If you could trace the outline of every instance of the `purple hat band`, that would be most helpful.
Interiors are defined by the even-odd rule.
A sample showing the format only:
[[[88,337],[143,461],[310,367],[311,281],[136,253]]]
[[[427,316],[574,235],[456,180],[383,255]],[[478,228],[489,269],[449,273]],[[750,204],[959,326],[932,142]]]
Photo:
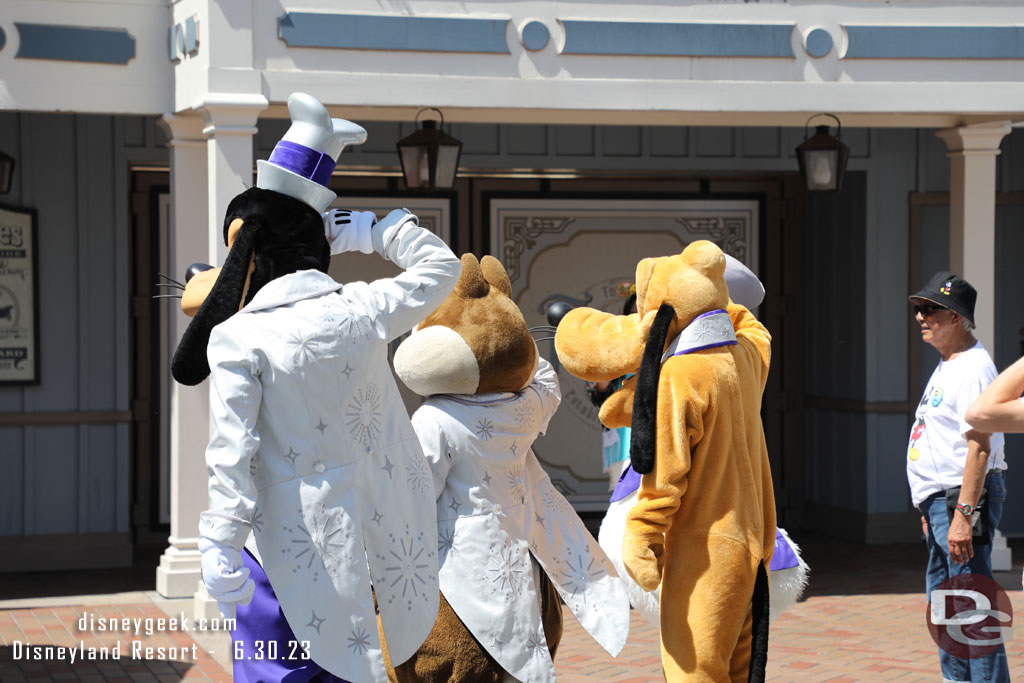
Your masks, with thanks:
[[[281,140],[276,145],[269,159],[270,163],[324,186],[328,186],[330,178],[336,166],[336,160],[329,155],[317,151],[311,148],[289,141]]]

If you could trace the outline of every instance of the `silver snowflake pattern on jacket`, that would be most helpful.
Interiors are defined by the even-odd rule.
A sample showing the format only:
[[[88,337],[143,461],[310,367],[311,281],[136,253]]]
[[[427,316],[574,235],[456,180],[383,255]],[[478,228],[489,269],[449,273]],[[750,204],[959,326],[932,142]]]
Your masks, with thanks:
[[[522,428],[524,434],[529,434],[533,431],[536,418],[535,412],[532,408],[528,401],[520,399],[516,404],[514,410],[514,416]]]
[[[286,343],[290,349],[297,366],[302,366],[308,364],[316,358],[319,345],[319,343],[315,338],[304,336],[301,332],[295,331],[287,338]]]
[[[559,584],[575,598],[580,593],[586,603],[586,588],[592,582],[600,578],[606,573],[604,567],[593,556],[587,548],[580,552],[575,552],[572,547],[567,547],[565,552],[564,559],[555,558],[555,563],[562,578]]]
[[[295,563],[291,573],[296,574],[303,570],[309,571],[313,581],[319,581],[319,570],[322,564],[319,560],[312,537],[304,525],[300,523],[293,526],[283,526],[282,530],[291,536],[288,544],[280,550],[282,554],[289,555]],[[301,508],[298,512],[298,517],[302,520],[302,511]],[[319,564],[315,568],[314,563]]]
[[[547,644],[546,637],[542,629],[538,634],[531,635],[526,644],[526,648],[530,655],[531,656],[542,656],[543,653],[547,651]]]
[[[523,463],[514,463],[508,470],[506,474],[506,483],[511,494],[517,502],[521,502],[525,498],[526,490]]]
[[[545,488],[542,495],[544,507],[552,513],[567,513],[572,509],[570,504],[565,497],[556,490],[552,485]]]
[[[492,595],[502,595],[507,601],[510,594],[518,593],[524,586],[528,569],[524,565],[523,558],[510,546],[506,544],[496,551],[493,543],[489,546],[488,563],[485,576],[490,585]]]
[[[455,553],[455,526],[451,525],[437,530],[437,555],[443,558]]]
[[[348,646],[355,655],[362,655],[369,650],[370,646],[369,633],[362,627],[351,630],[351,634],[348,638]]]
[[[486,418],[481,418],[477,423],[474,430],[475,435],[480,439],[484,441],[488,441],[493,437],[494,423],[490,420]]]
[[[365,446],[370,446],[379,435],[381,430],[382,406],[382,397],[375,384],[371,381],[365,387],[358,389],[347,406],[346,415],[348,428],[356,441]]]
[[[424,493],[433,492],[433,477],[428,463],[426,459],[417,455],[412,455],[406,465],[406,471],[409,483],[413,490]]]
[[[303,568],[312,572],[313,582],[319,579],[319,567],[323,567],[326,572],[335,577],[339,576],[348,557],[345,549],[352,539],[352,534],[340,510],[328,510],[321,502],[315,513],[309,516],[299,511],[304,523],[282,528],[292,535],[289,545],[282,549],[282,554],[291,554],[296,563],[292,571],[296,573]]]
[[[353,344],[360,343],[368,334],[368,330],[364,328],[361,319],[354,317],[350,315],[346,315],[338,325],[339,334],[344,338],[349,340]]]
[[[396,599],[405,603],[408,611],[412,611],[413,601],[417,600],[427,603],[431,597],[423,590],[428,581],[436,580],[437,563],[434,551],[426,547],[423,541],[424,534],[419,531],[414,538],[407,524],[404,533],[400,538],[393,533],[389,534],[392,545],[387,554],[379,553],[375,556],[383,565],[384,574],[375,581],[381,588],[377,594],[379,599],[386,598],[389,604],[393,604]]]

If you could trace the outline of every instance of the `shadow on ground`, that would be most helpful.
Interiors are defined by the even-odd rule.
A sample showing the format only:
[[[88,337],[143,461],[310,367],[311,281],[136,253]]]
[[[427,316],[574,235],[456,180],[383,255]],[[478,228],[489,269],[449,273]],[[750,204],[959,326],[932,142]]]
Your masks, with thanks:
[[[159,554],[150,553],[137,553],[133,567],[100,569],[22,572],[0,574],[0,600],[119,593],[123,592],[156,590],[156,569],[159,563]]]
[[[927,552],[923,542],[879,545],[865,545],[804,532],[790,532],[811,568],[810,581],[805,597],[833,595],[877,594],[902,594],[923,592]],[[136,558],[135,566],[127,568],[0,574],[0,600],[100,594],[154,590],[158,555],[150,554]],[[1007,572],[995,572],[995,579],[1007,590],[1021,590],[1021,565],[1024,561],[1024,538],[1009,540],[1016,568]],[[602,516],[598,513],[585,513],[582,517],[595,536]]]
[[[80,659],[83,650],[74,649],[75,662],[70,662],[71,652],[68,648],[49,645],[29,647],[0,645],[0,681],[31,680],[182,680],[194,665],[186,662],[131,658],[129,650],[122,645],[120,658],[114,658],[109,652],[92,654],[93,659],[89,659],[90,651],[85,645],[86,659]]]
[[[923,593],[927,551],[924,541],[914,543],[863,545],[797,531],[793,537],[801,547],[803,557],[811,567],[810,582],[804,597],[834,595],[893,594]],[[1013,552],[1014,570],[994,572],[995,579],[1006,590],[1021,590],[1021,563],[1024,559],[1024,539],[1012,539],[1009,544]]]

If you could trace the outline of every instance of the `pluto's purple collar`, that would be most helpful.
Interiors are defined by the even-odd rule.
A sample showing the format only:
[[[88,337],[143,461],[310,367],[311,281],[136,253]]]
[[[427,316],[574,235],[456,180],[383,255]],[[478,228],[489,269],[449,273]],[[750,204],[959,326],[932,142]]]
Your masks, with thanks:
[[[725,310],[717,309],[698,316],[691,321],[670,344],[662,357],[663,363],[671,357],[723,346],[738,344],[730,316]]]

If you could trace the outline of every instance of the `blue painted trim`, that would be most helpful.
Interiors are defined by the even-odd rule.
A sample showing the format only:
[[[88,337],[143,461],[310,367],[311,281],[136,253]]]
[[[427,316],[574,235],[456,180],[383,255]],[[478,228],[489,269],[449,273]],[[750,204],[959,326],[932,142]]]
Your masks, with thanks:
[[[462,52],[510,54],[505,37],[508,20],[340,14],[305,12],[288,12],[279,19],[279,36],[291,47],[310,47],[439,52]]]
[[[794,24],[725,24],[628,22],[568,20],[563,22],[567,34],[563,54],[723,57],[794,57],[790,41]]]
[[[186,54],[193,55],[198,52],[197,22],[194,16],[190,16],[185,20],[184,29],[184,50]]]
[[[805,46],[807,53],[814,58],[821,58],[826,56],[831,50],[833,46],[833,40],[831,35],[827,30],[820,28],[816,28],[807,35]]]
[[[15,23],[21,42],[15,58],[45,59],[108,64],[126,64],[135,57],[135,39],[124,29],[111,29],[40,24]]]
[[[176,63],[180,61],[184,51],[184,41],[182,29],[180,24],[172,25],[168,30],[167,42],[168,58],[172,63]]]
[[[547,27],[544,23],[537,21],[531,21],[524,26],[522,32],[522,42],[525,48],[532,51],[538,51],[544,48],[548,43],[550,39],[550,33]]]
[[[5,33],[1,27],[0,29],[0,49],[1,51],[4,47],[6,43],[6,37]]]
[[[846,59],[869,58],[894,59],[1024,59],[1024,28],[1004,26],[993,27],[919,26],[844,26],[849,38],[849,46],[845,55]]]

